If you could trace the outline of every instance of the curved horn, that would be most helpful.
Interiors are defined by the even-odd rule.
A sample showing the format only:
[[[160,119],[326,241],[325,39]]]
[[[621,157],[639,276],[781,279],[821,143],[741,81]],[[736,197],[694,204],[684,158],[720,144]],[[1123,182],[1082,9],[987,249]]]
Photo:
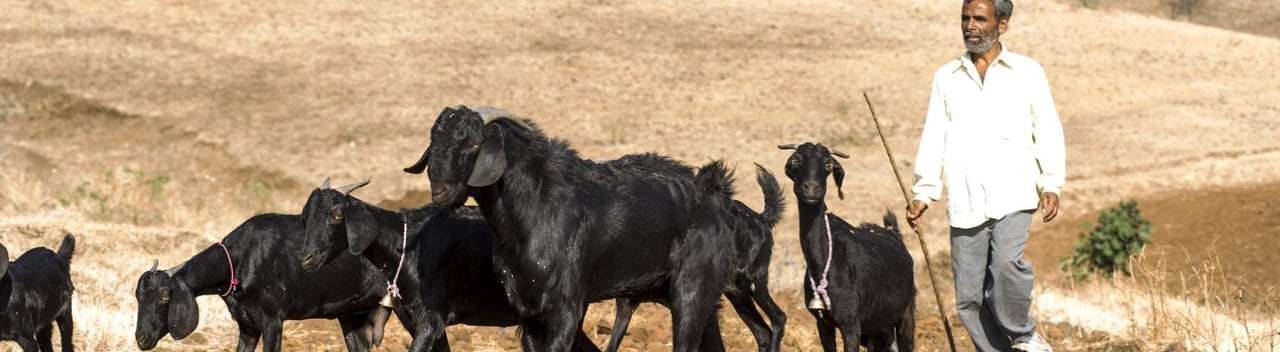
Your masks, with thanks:
[[[176,266],[167,270],[166,269],[166,274],[170,275],[168,276],[173,276],[176,272],[183,268],[186,264],[186,262],[183,262],[183,263]]]
[[[845,153],[839,151],[833,148],[829,147],[828,148],[832,155],[847,159],[849,158],[849,155]]]
[[[785,150],[794,150],[799,146],[796,144],[784,144],[776,146],[780,149]]]
[[[359,188],[364,186],[370,183],[370,179],[367,178],[362,180],[355,183],[340,187],[336,188],[335,190],[345,195],[349,194],[352,191]]]
[[[150,272],[155,272],[158,266],[158,259],[157,259],[153,261],[153,266],[147,271]]]
[[[520,128],[526,130],[532,130],[533,128],[512,113],[499,108],[488,106],[482,106],[472,110],[479,114],[482,119],[484,125],[497,120],[506,120]]]
[[[326,178],[319,187],[319,189],[329,189],[330,187],[330,177],[326,177]]]

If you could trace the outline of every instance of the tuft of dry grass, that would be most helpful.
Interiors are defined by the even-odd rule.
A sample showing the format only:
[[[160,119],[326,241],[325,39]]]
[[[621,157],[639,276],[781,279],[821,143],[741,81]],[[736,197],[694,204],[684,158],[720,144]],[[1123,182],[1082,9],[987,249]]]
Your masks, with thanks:
[[[1280,318],[1277,314],[1277,306],[1280,302],[1280,288],[1274,285],[1262,287],[1250,284],[1223,268],[1222,257],[1215,253],[1188,271],[1167,271],[1165,259],[1151,263],[1140,260],[1134,266],[1139,272],[1130,280],[1147,288],[1147,296],[1154,314],[1149,319],[1149,328],[1138,331],[1139,336],[1150,336],[1155,340],[1179,341],[1187,348],[1214,351],[1273,351],[1280,347]]]
[[[1064,343],[1090,349],[1103,349],[1119,346],[1135,346],[1139,350],[1217,351],[1274,351],[1280,348],[1280,316],[1276,308],[1280,303],[1280,289],[1273,285],[1258,287],[1245,282],[1222,268],[1221,257],[1215,255],[1189,270],[1170,270],[1165,256],[1146,255],[1152,251],[1173,250],[1167,246],[1155,246],[1131,263],[1134,276],[1119,276],[1106,280],[1077,283],[1063,290],[1047,289],[1039,295],[1039,310],[1048,320],[1083,327],[1083,331],[1101,331],[1107,334],[1106,338],[1092,338],[1080,332]]]

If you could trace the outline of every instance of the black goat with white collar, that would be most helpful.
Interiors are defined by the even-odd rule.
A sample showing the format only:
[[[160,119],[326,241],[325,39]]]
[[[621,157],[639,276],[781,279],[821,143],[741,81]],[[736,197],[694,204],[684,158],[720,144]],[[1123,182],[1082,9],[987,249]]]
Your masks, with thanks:
[[[450,351],[445,327],[455,324],[482,326],[512,326],[518,323],[518,312],[508,303],[507,294],[494,269],[494,235],[479,210],[473,207],[445,208],[430,205],[420,208],[395,211],[380,208],[349,195],[350,191],[365,185],[368,180],[331,190],[327,180],[311,193],[302,213],[306,221],[307,240],[301,255],[304,267],[318,266],[335,257],[352,253],[360,255],[383,271],[388,282],[393,281],[401,296],[393,302],[397,317],[414,338],[409,351]],[[599,351],[580,330],[574,347],[586,351]]]
[[[896,345],[898,351],[912,351],[914,347],[914,326],[915,294],[913,261],[905,246],[894,215],[890,212],[884,216],[884,226],[865,223],[857,227],[828,212],[825,202],[827,176],[833,176],[839,197],[843,200],[842,185],[846,172],[833,156],[848,157],[844,154],[819,144],[806,143],[802,145],[782,145],[780,149],[795,150],[788,160],[785,168],[787,176],[793,181],[800,222],[800,243],[807,267],[804,292],[806,303],[817,298],[826,305],[826,309],[809,309],[816,319],[819,336],[825,351],[836,351],[835,329],[840,329],[846,351],[857,351],[860,345],[866,345],[870,351],[889,351]]]

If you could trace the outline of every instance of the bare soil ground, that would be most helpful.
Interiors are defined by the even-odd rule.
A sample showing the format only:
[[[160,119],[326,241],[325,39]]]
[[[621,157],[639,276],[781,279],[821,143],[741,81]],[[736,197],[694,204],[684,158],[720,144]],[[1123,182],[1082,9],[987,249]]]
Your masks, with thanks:
[[[309,3],[34,0],[0,2],[0,183],[0,240],[15,254],[36,246],[54,246],[65,231],[75,233],[82,242],[72,272],[78,288],[76,342],[86,350],[133,350],[134,283],[154,258],[169,267],[216,241],[254,212],[297,212],[310,189],[331,175],[337,184],[371,176],[374,182],[358,195],[388,207],[414,207],[428,202],[426,178],[400,172],[428,145],[426,132],[442,107],[459,104],[500,106],[533,119],[550,135],[568,140],[588,158],[611,159],[627,153],[655,151],[695,165],[719,157],[739,168],[739,196],[758,210],[762,201],[747,171],[758,162],[779,174],[786,155],[776,145],[814,140],[854,155],[845,162],[847,201],[828,200],[834,212],[854,221],[878,219],[885,209],[900,210],[903,202],[861,96],[869,91],[903,170],[910,170],[933,69],[961,53],[954,3],[906,0],[864,4],[796,0],[711,2],[547,1],[495,4],[448,1],[372,3]],[[1006,45],[1040,60],[1048,72],[1067,135],[1069,176],[1060,220],[1035,226],[1028,253],[1042,279],[1036,291],[1055,298],[1074,287],[1055,267],[1070,252],[1077,233],[1103,209],[1132,197],[1157,228],[1151,259],[1167,258],[1166,272],[1186,275],[1211,262],[1256,293],[1259,315],[1279,284],[1270,255],[1279,248],[1280,136],[1280,49],[1276,4],[1265,1],[1210,2],[1195,17],[1171,20],[1158,0],[1104,3],[1020,1]],[[789,311],[786,350],[815,350],[818,344],[811,317],[802,309],[795,216],[792,209],[775,232],[777,243],[772,271],[775,298]],[[1133,342],[1132,336],[1056,315],[1060,301],[1039,300],[1043,331],[1064,350],[1140,350],[1167,347]],[[226,350],[235,344],[235,329],[219,300],[205,297],[199,331],[184,341],[163,340],[162,350]],[[916,239],[908,234],[908,246],[917,257],[919,338],[922,350],[944,350],[946,342]],[[632,325],[625,348],[636,351],[670,349],[669,315],[658,306],[643,306]],[[335,322],[309,321],[286,323],[289,350],[342,349]],[[516,350],[515,329],[459,327],[448,330],[455,350]],[[925,234],[949,301],[945,219],[934,216]],[[594,303],[583,325],[599,343],[608,339],[612,302]],[[721,315],[729,350],[752,350],[755,343],[731,310]],[[393,323],[385,350],[403,350],[409,336]],[[952,312],[951,319],[963,348],[969,346]],[[1162,280],[1152,286],[1181,287]]]

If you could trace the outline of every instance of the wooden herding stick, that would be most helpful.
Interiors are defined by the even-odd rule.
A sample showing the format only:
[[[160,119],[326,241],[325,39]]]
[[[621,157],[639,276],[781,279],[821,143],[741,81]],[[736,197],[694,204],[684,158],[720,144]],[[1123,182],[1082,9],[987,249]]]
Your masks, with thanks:
[[[922,234],[916,228],[912,227],[919,241],[923,253],[931,284],[948,340],[951,352],[956,352],[956,346],[949,320],[945,311],[931,264],[930,252],[924,239]],[[898,170],[896,160],[884,135],[874,109],[867,93],[864,90],[863,94],[883,145],[893,168],[894,174],[909,209],[911,205],[911,198]]]

